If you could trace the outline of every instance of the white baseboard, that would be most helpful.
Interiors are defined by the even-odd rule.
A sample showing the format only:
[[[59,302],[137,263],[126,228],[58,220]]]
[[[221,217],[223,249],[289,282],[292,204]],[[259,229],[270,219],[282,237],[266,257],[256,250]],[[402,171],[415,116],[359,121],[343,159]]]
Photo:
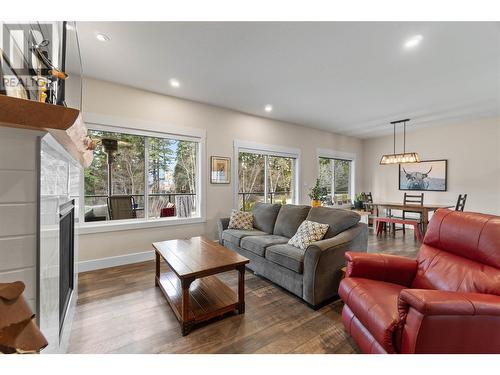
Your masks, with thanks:
[[[142,262],[152,260],[154,259],[154,251],[150,250],[152,251],[148,251],[117,256],[97,259],[77,262],[77,267],[78,273],[96,270],[106,268],[130,264]]]

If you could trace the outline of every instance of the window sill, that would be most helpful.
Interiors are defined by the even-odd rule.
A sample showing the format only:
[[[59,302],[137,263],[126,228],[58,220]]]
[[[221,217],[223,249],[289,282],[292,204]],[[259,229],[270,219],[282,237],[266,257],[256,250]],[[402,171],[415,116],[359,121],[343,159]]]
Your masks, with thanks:
[[[79,234],[87,234],[108,232],[151,228],[173,226],[190,224],[203,223],[207,220],[203,217],[191,217],[189,218],[166,218],[146,220],[118,220],[114,222],[111,221],[107,222],[99,222],[99,224],[92,223],[82,223],[79,227]]]

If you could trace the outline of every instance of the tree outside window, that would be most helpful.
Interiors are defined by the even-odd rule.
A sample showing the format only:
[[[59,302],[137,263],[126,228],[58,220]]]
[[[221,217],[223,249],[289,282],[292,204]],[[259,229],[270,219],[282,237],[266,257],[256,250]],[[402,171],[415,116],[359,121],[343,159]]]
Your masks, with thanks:
[[[90,130],[89,135],[98,141],[91,166],[84,170],[85,221],[109,220],[108,205],[109,192],[108,187],[108,156],[103,145],[103,139],[109,139],[116,140],[116,151],[112,152],[111,175],[111,196],[131,196],[135,205],[133,209],[136,218],[158,218],[162,208],[175,204],[180,199],[191,200],[192,214],[196,214],[198,204],[196,194],[198,173],[197,172],[199,142],[155,137],[96,130]],[[147,189],[144,187],[147,181]],[[147,206],[148,212],[144,211]]]
[[[293,202],[295,198],[293,184],[294,174],[293,172],[295,159],[288,157],[261,154],[250,152],[239,152],[238,169],[238,194],[239,208],[246,211],[250,211],[257,202],[264,202],[285,204]]]
[[[325,204],[333,204],[341,201],[344,202],[350,200],[351,170],[352,161],[349,160],[319,157],[319,173],[320,187],[322,188],[323,192],[321,200]]]

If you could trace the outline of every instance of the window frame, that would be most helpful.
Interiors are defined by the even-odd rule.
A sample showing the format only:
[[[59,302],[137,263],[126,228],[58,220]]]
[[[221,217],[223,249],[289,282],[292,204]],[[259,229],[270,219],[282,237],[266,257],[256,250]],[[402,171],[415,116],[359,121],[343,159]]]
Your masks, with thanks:
[[[144,206],[145,218],[137,219],[116,220],[101,222],[84,222],[84,209],[80,210],[79,217],[79,234],[98,233],[123,230],[149,228],[186,224],[190,224],[206,222],[206,168],[202,168],[206,163],[206,130],[173,126],[165,124],[103,116],[91,114],[86,114],[83,119],[89,130],[95,130],[136,135],[145,137],[145,176]],[[197,142],[198,146],[196,171],[198,177],[196,182],[197,211],[195,216],[184,218],[171,217],[163,218],[149,218],[149,195],[148,182],[149,160],[149,137],[171,139]],[[84,168],[81,172],[80,201],[80,207],[84,207],[85,200],[84,191]],[[150,130],[152,127],[163,130],[161,132]]]
[[[324,158],[351,161],[350,169],[350,173],[349,196],[352,202],[355,198],[356,176],[355,172],[356,168],[356,162],[357,156],[355,153],[351,153],[327,149],[318,148],[317,151],[316,163],[317,171],[317,178],[319,178],[320,170],[319,159]],[[333,187],[333,181],[332,184],[332,194],[335,194]]]
[[[239,211],[239,153],[244,152],[257,154],[267,156],[285,157],[294,159],[292,167],[293,172],[292,181],[292,195],[294,204],[298,204],[300,201],[300,176],[301,150],[296,148],[291,148],[275,145],[250,142],[239,140],[234,140],[233,154],[234,166],[232,174],[233,181],[236,181],[233,185],[233,208]],[[268,183],[267,178],[267,157],[265,166],[266,165],[264,173],[265,194],[264,195],[266,203],[267,201],[267,187]]]

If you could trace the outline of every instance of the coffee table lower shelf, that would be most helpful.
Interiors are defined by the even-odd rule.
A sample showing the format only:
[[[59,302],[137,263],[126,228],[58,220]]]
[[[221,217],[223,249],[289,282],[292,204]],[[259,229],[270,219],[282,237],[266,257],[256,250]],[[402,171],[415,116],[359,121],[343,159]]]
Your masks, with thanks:
[[[181,281],[172,270],[160,274],[160,278],[156,277],[156,283],[165,296],[181,325],[182,329],[182,334],[185,335],[189,333],[194,324],[202,322],[235,310],[239,310],[240,314],[244,312],[244,303],[240,305],[237,295],[225,284],[215,276],[209,276],[192,280],[185,288],[187,294],[188,304],[186,313],[183,315],[183,294],[184,292]]]

